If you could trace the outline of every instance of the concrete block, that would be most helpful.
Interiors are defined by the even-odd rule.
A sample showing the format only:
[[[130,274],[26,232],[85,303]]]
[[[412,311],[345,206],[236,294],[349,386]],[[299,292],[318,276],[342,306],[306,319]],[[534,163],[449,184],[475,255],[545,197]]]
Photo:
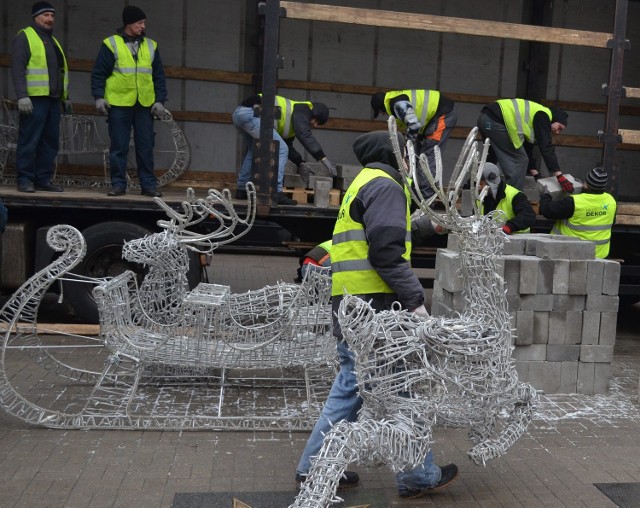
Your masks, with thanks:
[[[284,174],[283,184],[285,187],[300,188],[306,188],[307,182],[300,175],[296,174]]]
[[[518,294],[514,294],[507,292],[506,296],[508,309],[510,311],[516,311],[521,308],[521,302],[520,295]]]
[[[311,179],[312,176],[317,176],[333,178],[329,171],[322,163],[318,162],[305,162],[300,164],[299,169],[299,174],[307,183],[306,188],[312,188]]]
[[[601,313],[594,311],[584,311],[582,314],[583,318],[582,327],[582,333],[581,344],[588,345],[594,345],[599,343]]]
[[[548,344],[560,345],[565,344],[566,324],[566,312],[549,312],[549,329]]]
[[[447,306],[441,301],[432,301],[431,316],[451,318],[455,316],[456,312],[451,308]]]
[[[502,257],[504,264],[504,278],[508,296],[509,294],[520,294],[520,272],[521,260],[527,258],[526,256],[516,255],[506,255]]]
[[[299,175],[298,166],[289,160],[285,163],[284,173],[285,177],[287,175]]]
[[[544,367],[545,362],[541,361],[531,361],[528,363],[527,376],[528,376],[526,381],[532,385],[538,390],[544,392],[545,384],[544,380],[546,373]]]
[[[575,260],[591,260],[595,258],[595,248],[596,246],[594,242],[583,240],[575,237],[570,245],[570,259]],[[570,236],[565,238],[571,238]]]
[[[561,240],[562,237],[554,235],[550,237],[541,237],[535,240],[535,255],[542,259],[570,259],[569,245]]]
[[[548,342],[549,332],[549,312],[533,312],[533,344],[545,344]]]
[[[565,344],[580,344],[582,336],[583,311],[569,311],[566,313],[565,324]]]
[[[340,178],[353,180],[359,174],[362,169],[362,166],[358,165],[336,164],[337,173],[337,177]]]
[[[520,306],[520,310],[547,311],[552,311],[554,307],[554,295],[538,295],[534,294],[532,295],[522,295],[520,299],[521,303]]]
[[[455,252],[459,252],[460,250],[460,239],[458,235],[454,234],[449,234],[447,237],[447,249],[452,251]]]
[[[571,295],[583,295],[587,293],[587,270],[588,266],[587,261],[582,260],[576,261],[572,259],[570,262],[569,275],[569,284],[568,293]]]
[[[558,259],[554,261],[553,270],[553,279],[552,294],[568,294],[569,284],[570,262],[567,260]]]
[[[545,393],[558,393],[561,386],[561,362],[542,362],[543,376],[543,381],[542,386]]]
[[[309,178],[309,188],[311,189],[315,189],[315,183],[318,181],[326,182],[330,184],[330,190],[333,186],[333,178],[330,176],[310,175]]]
[[[580,357],[580,345],[556,344],[549,344],[547,347],[547,362],[577,362]]]
[[[587,279],[586,294],[602,294],[604,266],[603,260],[599,259],[587,261]]]
[[[523,255],[526,245],[526,238],[519,238],[524,235],[519,234],[508,236],[505,242],[503,250],[503,256],[514,255]]]
[[[619,262],[607,260],[603,260],[604,264],[603,281],[603,286],[602,293],[605,295],[618,296],[620,273],[621,268]]]
[[[534,311],[516,311],[516,323],[517,335],[515,341],[515,346],[533,345],[533,335],[534,315]]]
[[[514,349],[513,353],[513,357],[517,360],[532,361],[546,361],[546,353],[547,345],[541,344],[532,344],[534,345],[522,346],[518,346]]]
[[[438,249],[436,253],[436,262],[435,267],[438,274],[438,278],[441,284],[443,289],[452,292],[460,292],[463,288],[463,282],[460,273],[460,266],[459,253],[448,249]]]
[[[536,295],[538,287],[538,278],[539,272],[538,267],[539,259],[529,256],[521,257],[520,264],[520,279],[519,286],[521,295]]]
[[[538,263],[537,290],[537,294],[551,294],[553,291],[553,283],[554,267],[555,261],[548,259],[540,259]]]
[[[610,382],[612,375],[612,365],[605,363],[596,363],[594,366],[594,388],[593,390],[594,394],[605,394],[609,393]]]
[[[591,310],[605,312],[617,312],[619,305],[619,296],[597,295],[587,295],[586,298],[585,310]]]
[[[550,295],[553,299],[553,310],[556,311],[566,312],[573,311],[583,311],[585,308],[585,298],[584,294],[580,295]]]
[[[334,184],[334,188],[340,189],[342,191],[346,191],[354,180],[353,178],[335,178]]]
[[[515,368],[518,375],[519,380],[525,382],[529,382],[529,366],[531,362],[527,361],[515,361]]]
[[[615,345],[617,325],[617,312],[604,312],[600,314],[600,322],[598,342],[596,342],[600,345],[612,346]]]
[[[330,203],[330,191],[332,187],[333,183],[332,179],[328,178],[318,177],[312,177],[314,180],[312,185],[314,192],[314,206],[321,208],[328,208]]]
[[[611,363],[613,359],[613,355],[614,345],[599,346],[601,345],[580,345],[580,361],[587,363]]]
[[[578,368],[577,393],[591,395],[594,393],[595,364],[591,363],[578,362]]]
[[[541,194],[546,192],[550,193],[552,200],[560,199],[567,195],[562,189],[555,176],[551,176],[546,178],[541,178],[537,180],[536,187],[540,195]],[[582,182],[571,175],[565,173],[564,175],[566,179],[570,181],[574,186],[573,194],[579,194],[582,190]]]
[[[559,393],[576,393],[577,389],[578,367],[578,362],[561,362],[561,381],[560,386]]]

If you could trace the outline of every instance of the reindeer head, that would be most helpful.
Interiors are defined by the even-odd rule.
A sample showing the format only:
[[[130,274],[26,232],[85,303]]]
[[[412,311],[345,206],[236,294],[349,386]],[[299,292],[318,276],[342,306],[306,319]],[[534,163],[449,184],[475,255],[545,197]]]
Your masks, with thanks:
[[[435,176],[431,174],[425,154],[416,157],[413,142],[407,142],[405,156],[397,140],[397,126],[394,118],[390,116],[388,124],[390,136],[399,165],[401,175],[421,213],[426,215],[435,223],[452,233],[464,236],[500,236],[504,240],[500,230],[503,221],[501,212],[492,212],[484,216],[478,206],[487,194],[488,188],[480,189],[479,182],[485,165],[489,147],[488,138],[482,146],[477,139],[478,127],[473,128],[466,139],[455,166],[447,189],[443,185],[443,170],[441,153],[438,146],[434,147],[436,164]],[[457,207],[458,200],[461,198],[463,187],[468,180],[470,184],[473,204],[473,214],[468,217],[461,216]],[[420,170],[436,193],[429,198],[425,199],[418,187],[411,185],[411,180],[416,181]],[[445,207],[445,214],[434,211],[431,206],[438,197]]]

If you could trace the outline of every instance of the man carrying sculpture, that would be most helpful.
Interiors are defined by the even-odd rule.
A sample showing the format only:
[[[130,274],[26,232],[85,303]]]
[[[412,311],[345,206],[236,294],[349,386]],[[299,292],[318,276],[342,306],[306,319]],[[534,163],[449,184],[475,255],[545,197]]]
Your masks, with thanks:
[[[305,482],[313,459],[322,447],[324,436],[339,421],[355,422],[363,402],[357,388],[354,357],[343,337],[337,318],[337,312],[345,293],[359,296],[368,301],[377,312],[387,309],[397,300],[404,308],[424,316],[428,315],[424,303],[424,291],[410,264],[411,245],[410,194],[401,177],[388,133],[381,131],[364,134],[356,139],[353,146],[355,155],[364,167],[346,191],[338,215],[333,234],[331,255],[332,275],[332,302],[334,334],[336,338],[340,367],[321,415],[310,436],[296,470],[296,481]],[[397,473],[396,480],[399,495],[404,498],[416,498],[447,486],[458,476],[457,465],[450,464],[441,468],[433,462],[433,456],[430,450],[421,466],[409,471]],[[346,471],[337,488],[355,487],[360,480],[356,472]]]

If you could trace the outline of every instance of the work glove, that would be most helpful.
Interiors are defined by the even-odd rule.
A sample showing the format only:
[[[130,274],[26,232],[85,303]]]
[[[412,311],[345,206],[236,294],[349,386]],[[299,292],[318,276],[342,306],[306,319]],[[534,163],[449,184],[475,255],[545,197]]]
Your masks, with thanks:
[[[502,230],[505,234],[510,235],[512,234],[512,232],[511,228],[507,225],[506,224],[502,226]]]
[[[417,315],[421,317],[429,317],[429,314],[425,306],[424,305],[420,305],[420,306],[413,310],[412,312]]]
[[[321,161],[323,165],[327,168],[332,177],[336,177],[337,175],[337,169],[336,167],[328,158],[324,157]]]
[[[98,98],[95,103],[97,111],[102,114],[107,115],[110,107],[109,103],[103,98]]]
[[[71,101],[70,100],[67,100],[63,101],[63,110],[65,114],[69,114],[67,115],[73,114],[73,105]]]
[[[18,107],[20,114],[29,115],[32,113],[33,109],[33,105],[31,100],[28,96],[24,98],[18,99]]]
[[[563,191],[567,193],[572,193],[574,189],[573,184],[563,175],[561,174],[556,176],[557,180],[561,186]]]
[[[163,118],[168,112],[168,111],[161,102],[156,102],[152,105],[151,110],[151,114],[156,117],[159,118]]]

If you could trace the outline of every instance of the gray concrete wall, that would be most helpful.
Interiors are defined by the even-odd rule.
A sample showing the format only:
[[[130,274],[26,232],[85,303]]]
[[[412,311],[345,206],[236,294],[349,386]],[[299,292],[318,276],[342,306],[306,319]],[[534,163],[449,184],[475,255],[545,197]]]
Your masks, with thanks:
[[[282,19],[279,50],[284,59],[284,68],[279,71],[279,78],[394,88],[425,87],[455,93],[510,97],[522,90],[524,42],[496,38],[370,27],[325,22]],[[147,13],[147,34],[158,41],[165,65],[248,72],[257,71],[257,0],[226,0],[175,2],[168,0],[138,0],[136,4]],[[610,51],[551,44],[546,99],[605,104],[600,85],[608,81]],[[125,1],[70,0],[54,3],[57,8],[56,33],[71,58],[94,59],[102,39],[119,26]],[[521,23],[528,6],[526,0],[408,2],[400,0],[325,0],[321,3],[450,16]],[[192,170],[232,172],[240,165],[242,150],[240,139],[231,124],[196,122],[182,124],[192,148]],[[174,110],[214,112],[231,112],[243,97],[253,92],[251,87],[230,84],[172,79],[169,83],[170,99],[166,106]],[[553,26],[611,33],[615,3],[596,0],[569,0],[554,3]],[[328,103],[335,118],[371,119],[368,95],[280,89],[279,93],[297,99],[313,99]],[[640,87],[640,60],[637,56],[640,37],[640,2],[630,2],[627,29],[632,48],[625,53],[624,81],[627,86]],[[31,2],[0,1],[1,25],[0,53],[8,53],[14,32],[29,23]],[[331,159],[340,164],[357,164],[350,147],[358,133],[318,130],[316,135]],[[564,170],[581,178],[601,158],[600,149],[557,148],[557,153]],[[604,114],[571,113],[567,134],[594,136],[604,128]],[[621,186],[640,194],[640,181],[633,172],[640,163],[640,152],[618,151]],[[88,73],[74,72],[71,78],[71,97],[76,103],[92,103]],[[459,104],[459,126],[472,127],[482,106],[478,104]],[[0,68],[0,96],[14,97],[8,68]],[[462,140],[451,140],[445,156],[445,169],[451,170]],[[621,117],[620,128],[640,129],[639,118]],[[628,98],[622,104],[634,104]]]

